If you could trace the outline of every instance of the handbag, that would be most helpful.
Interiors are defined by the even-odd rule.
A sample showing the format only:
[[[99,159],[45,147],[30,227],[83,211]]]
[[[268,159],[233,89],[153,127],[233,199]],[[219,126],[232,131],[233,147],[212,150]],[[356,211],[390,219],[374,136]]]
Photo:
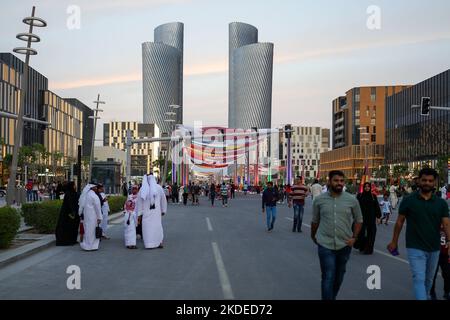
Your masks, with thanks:
[[[95,230],[96,239],[101,239],[103,234],[102,228],[98,225]]]

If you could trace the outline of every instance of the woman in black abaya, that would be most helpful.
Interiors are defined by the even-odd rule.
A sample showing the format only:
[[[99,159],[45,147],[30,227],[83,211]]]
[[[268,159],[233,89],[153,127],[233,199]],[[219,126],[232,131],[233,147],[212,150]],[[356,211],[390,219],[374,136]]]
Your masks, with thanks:
[[[65,193],[62,206],[60,212],[58,221],[55,233],[56,237],[56,246],[65,246],[77,244],[78,230],[80,222],[80,218],[78,214],[78,199],[79,197],[76,191],[74,182],[69,182],[66,186]]]
[[[371,191],[371,187],[370,183],[365,183],[363,189],[362,193],[358,194],[357,198],[359,202],[361,209],[363,217],[363,224],[357,240],[354,246],[355,248],[360,250],[364,254],[372,254],[373,252],[376,234],[376,219],[381,217],[381,212],[379,203],[377,198]]]

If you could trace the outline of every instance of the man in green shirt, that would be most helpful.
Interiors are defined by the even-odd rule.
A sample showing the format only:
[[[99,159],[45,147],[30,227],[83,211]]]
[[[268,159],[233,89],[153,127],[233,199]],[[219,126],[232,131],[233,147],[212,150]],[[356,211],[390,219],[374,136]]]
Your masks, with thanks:
[[[346,265],[350,257],[351,249],[355,242],[361,229],[363,219],[360,207],[357,199],[349,193],[343,192],[344,182],[344,174],[340,171],[331,171],[329,174],[329,182],[328,191],[316,197],[313,201],[313,214],[311,226],[311,238],[318,246],[318,252],[322,275],[321,288],[323,300],[335,300],[343,280],[346,269]]]
[[[430,300],[430,290],[432,286],[434,275],[438,264],[440,249],[440,227],[442,222],[448,240],[450,237],[450,227],[449,210],[448,203],[434,194],[435,183],[438,175],[434,169],[426,168],[420,171],[419,176],[419,190],[413,193],[402,201],[400,205],[398,218],[395,225],[392,242],[388,244],[388,250],[392,252],[396,251],[398,247],[398,239],[405,221],[407,221],[406,234],[406,245],[410,267],[413,277],[413,281],[415,296],[417,300]],[[448,242],[446,245],[450,254],[450,245]]]

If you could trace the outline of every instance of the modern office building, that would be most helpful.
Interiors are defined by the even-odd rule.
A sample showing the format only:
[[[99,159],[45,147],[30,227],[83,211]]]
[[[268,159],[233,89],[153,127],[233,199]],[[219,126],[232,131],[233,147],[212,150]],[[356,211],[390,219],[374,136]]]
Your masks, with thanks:
[[[342,170],[348,179],[353,180],[363,177],[365,165],[367,163],[368,170],[367,174],[370,174],[374,168],[378,168],[382,165],[384,160],[385,130],[385,112],[386,98],[408,88],[408,86],[367,86],[365,87],[356,87],[347,91],[345,96],[338,97],[332,101],[332,132],[333,150],[321,154],[321,166],[320,168],[321,176],[326,176],[330,170]]]
[[[83,118],[82,120],[83,124],[83,128],[82,132],[83,132],[82,138],[83,142],[82,149],[82,157],[90,157],[92,148],[92,140],[94,132],[94,119],[88,117],[94,117],[94,111],[83,103],[77,99],[73,98],[64,98],[64,100],[79,109],[82,113]]]
[[[229,23],[229,95],[228,128],[250,129],[253,127],[260,129],[271,127],[272,90],[273,66],[273,43],[258,43],[258,31],[255,27],[248,24],[237,22]]]
[[[419,168],[425,163],[434,167],[438,158],[443,157],[450,158],[450,70],[441,73],[387,98],[386,101],[386,163],[391,165],[400,164],[407,164],[410,169]],[[445,107],[449,110],[431,110],[429,116],[422,116],[420,108],[411,108],[412,105],[420,105],[422,96],[431,98],[431,106]]]
[[[51,165],[55,161],[58,166],[63,166],[69,163],[75,163],[77,158],[78,150],[78,145],[83,145],[83,114],[78,108],[49,90],[43,91],[43,102],[40,108],[40,112],[41,118],[52,124],[44,130],[44,146],[50,154],[48,160]],[[58,159],[52,159],[54,153],[60,153],[61,157]]]
[[[104,137],[103,146],[110,146],[126,152],[126,140],[127,130],[131,131],[132,139],[138,139],[156,137],[160,137],[160,131],[157,125],[153,124],[144,124],[136,122],[112,122],[104,124]],[[141,176],[154,170],[153,162],[158,159],[161,146],[161,142],[153,142],[151,143],[137,143],[132,145],[131,152],[131,176]]]
[[[17,115],[20,101],[20,95],[22,84],[22,76],[24,71],[25,63],[15,56],[9,53],[0,53],[0,111]],[[42,102],[42,92],[48,89],[48,79],[29,66],[29,81],[27,93],[25,97],[25,104],[24,116],[40,120],[39,109]],[[0,136],[3,140],[5,144],[4,152],[7,154],[12,154],[15,143],[14,138],[14,134],[17,120],[1,116],[0,119]],[[40,124],[25,122],[22,137],[22,145],[31,145],[35,143],[43,144],[43,136],[44,126]]]
[[[292,126],[293,132],[291,138],[291,156],[293,177],[297,176],[301,176],[307,179],[310,178],[315,178],[319,175],[320,161],[320,154],[329,151],[330,147],[330,129],[315,127]],[[287,139],[283,133],[280,133],[279,137],[280,141],[280,163],[282,167],[287,167]]]
[[[183,32],[184,24],[177,22],[162,25],[156,28],[154,32],[154,42],[145,42],[142,44],[143,88],[143,123],[155,123],[161,130],[161,132],[170,132],[172,129],[171,124],[165,121],[168,117],[165,112],[174,111],[169,105],[177,105],[182,106],[183,100]],[[182,123],[182,108],[177,109],[176,123]]]
[[[68,166],[69,162],[77,158],[77,145],[90,146],[92,137],[86,135],[85,129],[92,121],[84,121],[88,116],[93,114],[91,110],[76,99],[64,99],[49,91],[47,78],[29,66],[29,78],[28,89],[25,97],[24,116],[38,120],[51,123],[51,127],[38,123],[24,122],[21,146],[30,146],[34,144],[42,144],[51,153],[59,152],[63,156],[55,162],[57,166]],[[25,65],[20,59],[9,53],[0,53],[0,113],[0,136],[2,143],[0,162],[2,162],[5,156],[13,153],[13,148],[18,142],[13,140],[16,124],[14,117],[17,117],[22,83],[22,77]],[[5,166],[1,163],[0,178],[2,184],[6,182]],[[40,163],[46,163],[51,167],[53,160],[51,155],[45,159],[40,159]],[[72,100],[78,101],[78,105],[82,105],[86,108],[81,109]]]

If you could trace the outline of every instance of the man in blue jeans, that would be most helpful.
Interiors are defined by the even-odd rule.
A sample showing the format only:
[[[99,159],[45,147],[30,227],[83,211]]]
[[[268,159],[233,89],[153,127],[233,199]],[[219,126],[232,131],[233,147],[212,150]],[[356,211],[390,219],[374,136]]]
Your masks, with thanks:
[[[362,226],[363,219],[358,200],[347,192],[343,192],[344,182],[344,174],[340,171],[331,171],[329,174],[329,184],[328,191],[316,197],[313,202],[313,214],[311,226],[311,238],[318,246],[318,252],[322,276],[321,286],[322,296],[322,300],[335,300],[343,281],[346,270],[346,265],[350,257],[351,249],[357,238]]]
[[[277,191],[273,188],[273,182],[268,182],[267,187],[264,191],[262,197],[262,210],[263,214],[266,210],[267,227],[267,231],[270,232],[273,230],[275,221],[276,219],[276,212],[277,214],[276,206],[278,199],[279,196]]]
[[[302,177],[297,177],[294,182],[294,185],[292,186],[290,194],[288,195],[289,199],[289,207],[293,206],[294,210],[293,228],[291,232],[302,232],[301,228],[302,224],[304,211],[305,199],[308,194],[308,188],[302,184]]]
[[[416,300],[430,300],[430,292],[433,282],[434,275],[439,261],[440,247],[441,236],[440,235],[441,223],[448,239],[450,239],[450,230],[449,207],[445,200],[442,199],[434,194],[435,183],[438,175],[434,169],[428,168],[420,170],[418,181],[419,190],[404,199],[400,204],[399,213],[395,226],[392,241],[388,244],[388,249],[391,253],[398,248],[398,241],[404,222],[407,221],[406,234],[406,245],[410,267],[413,277],[414,292]],[[446,242],[446,248],[450,254],[450,242]]]

